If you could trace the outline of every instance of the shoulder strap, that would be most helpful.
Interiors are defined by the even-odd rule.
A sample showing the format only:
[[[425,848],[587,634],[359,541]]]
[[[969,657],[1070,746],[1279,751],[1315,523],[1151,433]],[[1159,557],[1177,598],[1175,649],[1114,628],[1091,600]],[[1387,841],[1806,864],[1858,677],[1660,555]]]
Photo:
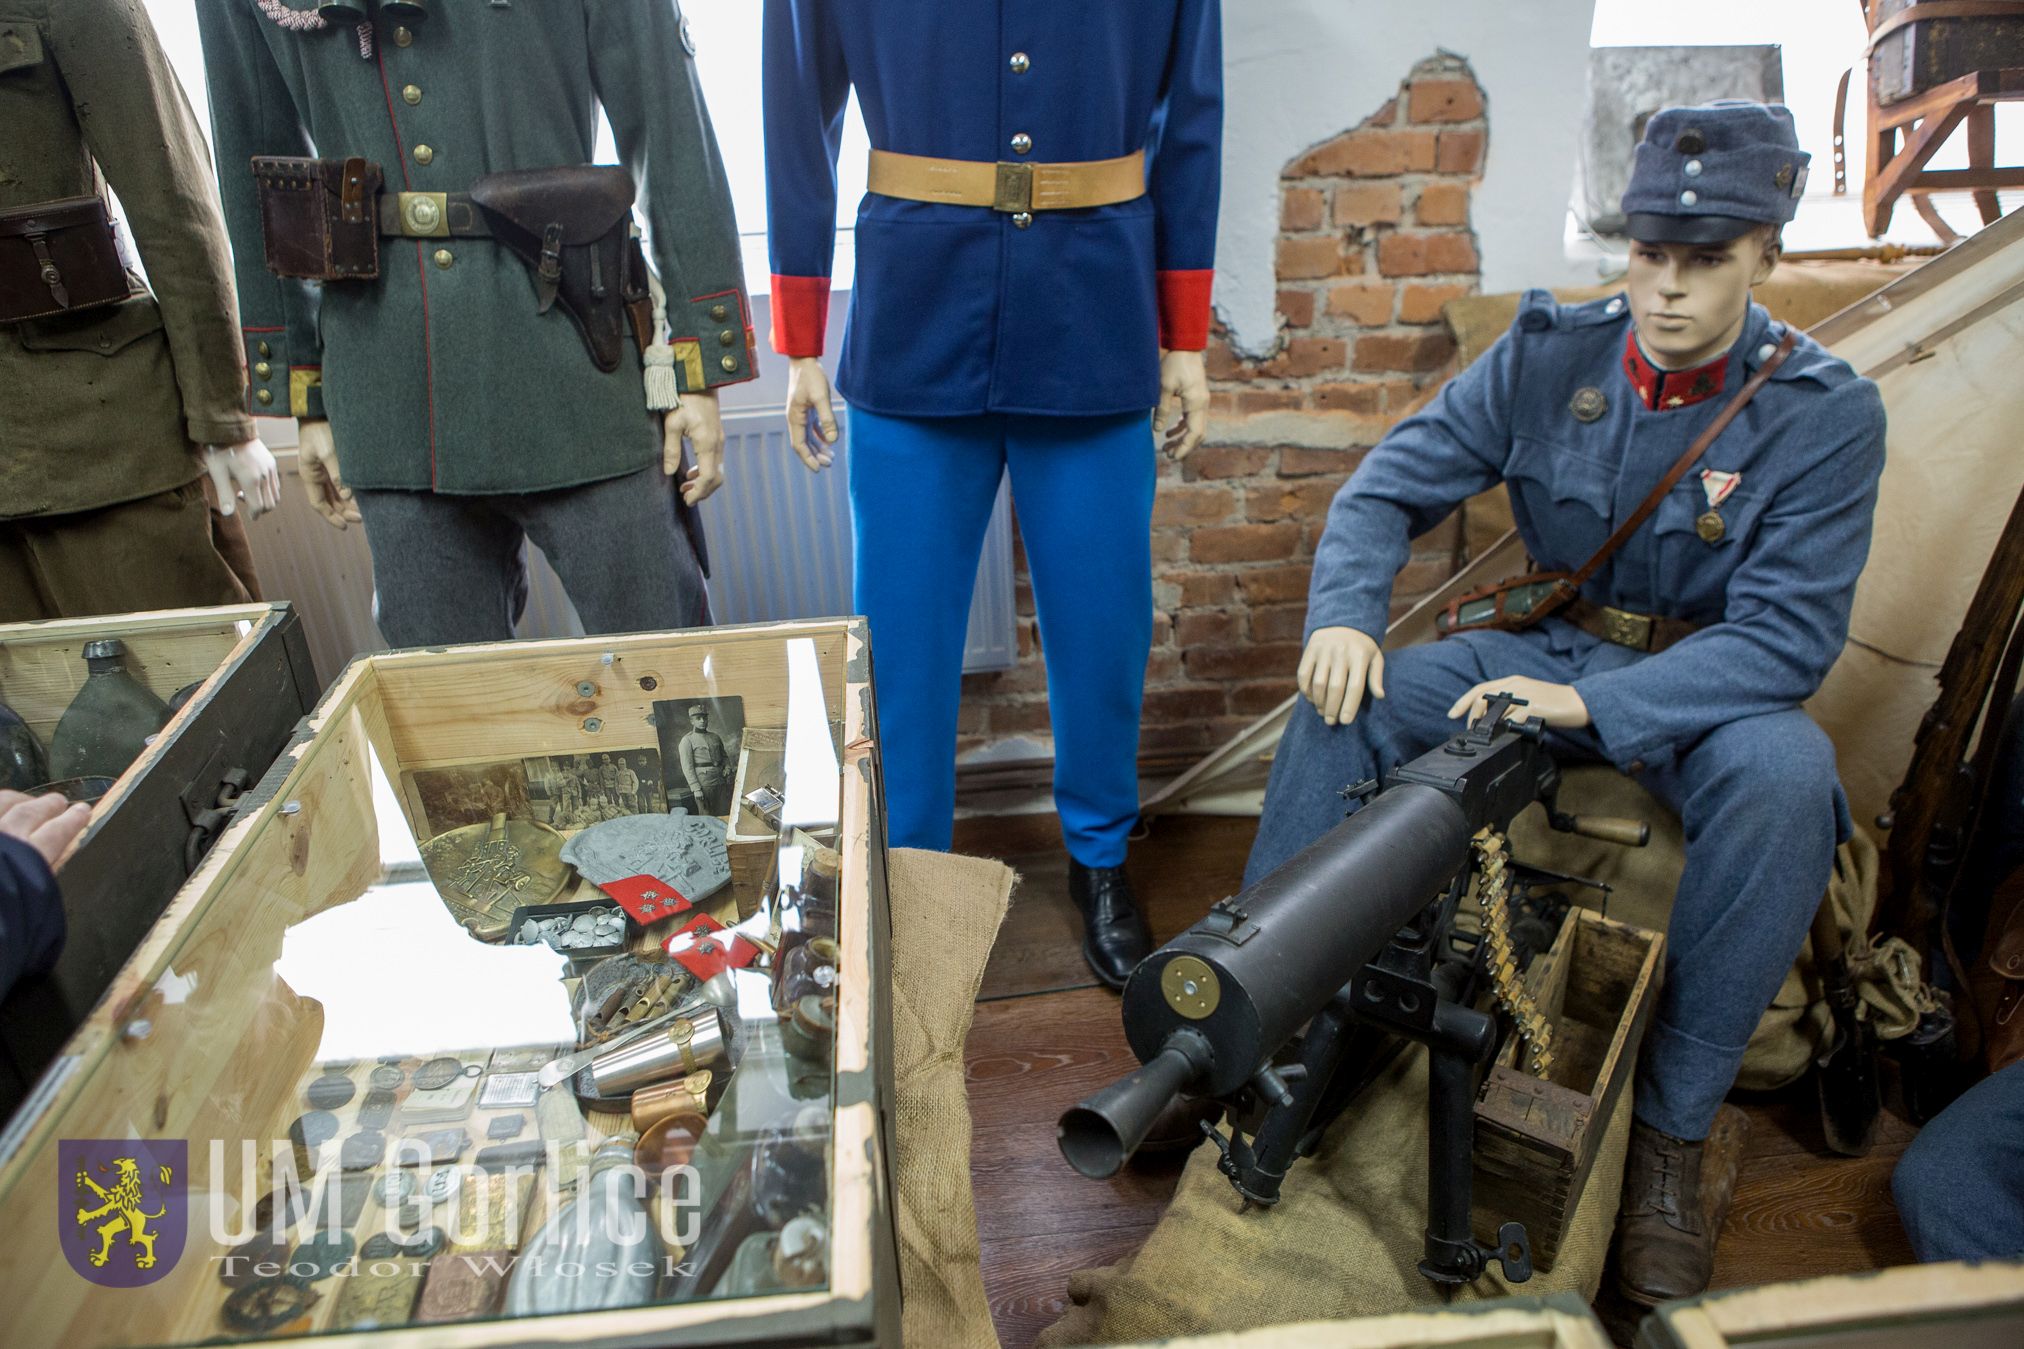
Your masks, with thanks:
[[[1788,327],[1775,351],[1691,444],[1652,491],[1590,558],[1562,582],[1563,593],[1571,599],[1595,572],[1629,539],[1657,508],[1664,498],[1760,390],[1781,365],[1796,345],[1796,331]]]

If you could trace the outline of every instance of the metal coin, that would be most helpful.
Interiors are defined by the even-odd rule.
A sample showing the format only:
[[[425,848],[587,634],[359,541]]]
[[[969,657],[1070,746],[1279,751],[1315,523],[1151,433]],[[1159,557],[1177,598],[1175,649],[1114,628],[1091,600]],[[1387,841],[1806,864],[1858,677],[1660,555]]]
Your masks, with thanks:
[[[224,1322],[232,1329],[253,1334],[264,1333],[284,1325],[300,1316],[321,1298],[303,1282],[285,1276],[262,1279],[239,1288],[226,1301],[223,1311]]]
[[[334,1137],[339,1130],[339,1123],[335,1115],[326,1110],[316,1110],[298,1117],[290,1127],[291,1140],[306,1146],[316,1146]]]
[[[417,1183],[413,1174],[407,1171],[390,1171],[380,1177],[375,1191],[382,1206],[386,1208],[397,1208],[408,1200],[414,1193]]]
[[[384,1129],[391,1119],[395,1101],[393,1092],[386,1090],[374,1090],[368,1092],[357,1110],[356,1122],[363,1129],[375,1130]]]
[[[311,1238],[298,1245],[289,1257],[288,1270],[291,1277],[306,1279],[312,1282],[328,1278],[357,1252],[357,1244],[349,1233],[340,1233],[334,1237],[322,1236]]]
[[[349,1077],[333,1073],[326,1073],[309,1084],[304,1093],[306,1101],[315,1109],[327,1111],[336,1109],[348,1103],[356,1093],[356,1087]]]
[[[384,1232],[379,1232],[368,1238],[359,1251],[360,1259],[369,1264],[375,1262],[395,1258],[401,1250],[392,1237]]]
[[[340,1154],[340,1167],[347,1171],[367,1170],[378,1166],[384,1158],[386,1150],[386,1135],[376,1130],[366,1130],[353,1134],[344,1141]]]
[[[285,1188],[268,1192],[254,1205],[255,1230],[270,1233],[276,1228],[276,1209],[285,1199],[293,1201],[280,1214],[280,1230],[285,1231],[293,1228],[308,1212],[309,1197],[303,1190]],[[335,1130],[335,1118],[331,1117],[331,1127]]]
[[[406,1081],[406,1074],[404,1070],[396,1066],[382,1064],[374,1069],[370,1075],[369,1082],[373,1088],[390,1092],[400,1087]]]
[[[1578,422],[1591,423],[1599,419],[1608,411],[1608,398],[1599,387],[1589,386],[1577,390],[1570,400],[1569,410]]]
[[[442,1227],[430,1227],[421,1230],[409,1239],[395,1243],[401,1253],[406,1256],[419,1259],[431,1257],[440,1251],[447,1242],[447,1234]]]
[[[430,1202],[438,1204],[443,1203],[455,1197],[461,1184],[463,1174],[454,1168],[446,1167],[431,1173],[425,1184],[424,1191]]]
[[[414,1071],[414,1085],[421,1090],[439,1090],[451,1084],[463,1071],[463,1064],[457,1058],[444,1056],[429,1061]]]
[[[219,1278],[227,1288],[241,1288],[269,1275],[257,1274],[254,1267],[264,1265],[281,1266],[287,1253],[286,1240],[277,1240],[272,1233],[263,1227],[249,1240],[233,1248],[219,1263]]]

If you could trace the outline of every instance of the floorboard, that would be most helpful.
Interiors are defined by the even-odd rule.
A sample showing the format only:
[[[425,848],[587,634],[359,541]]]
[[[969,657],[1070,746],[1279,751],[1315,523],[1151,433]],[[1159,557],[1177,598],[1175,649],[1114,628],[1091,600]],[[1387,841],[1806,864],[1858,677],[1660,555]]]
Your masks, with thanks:
[[[1066,1308],[1069,1275],[1120,1260],[1137,1249],[1170,1199],[1182,1169],[1177,1158],[1135,1167],[1106,1182],[1075,1175],[1055,1150],[1054,1121],[1065,1108],[1137,1066],[1124,1040],[1117,995],[1095,984],[1079,957],[1080,921],[1066,894],[1067,863],[1052,816],[965,819],[958,824],[957,850],[1002,858],[1022,876],[985,978],[965,1056],[974,1126],[972,1164],[985,1284],[1002,1344],[1023,1349]],[[1753,1123],[1732,1212],[1720,1246],[1714,1284],[1718,1288],[1865,1270],[1912,1259],[1888,1192],[1891,1169],[1916,1130],[1896,1114],[1885,1113],[1872,1154],[1849,1160],[1825,1153],[1811,1092],[1804,1085],[1791,1091],[1737,1098]],[[1129,868],[1157,939],[1168,938],[1191,923],[1216,899],[1238,890],[1255,820],[1178,817],[1155,822],[1151,835],[1135,842]]]

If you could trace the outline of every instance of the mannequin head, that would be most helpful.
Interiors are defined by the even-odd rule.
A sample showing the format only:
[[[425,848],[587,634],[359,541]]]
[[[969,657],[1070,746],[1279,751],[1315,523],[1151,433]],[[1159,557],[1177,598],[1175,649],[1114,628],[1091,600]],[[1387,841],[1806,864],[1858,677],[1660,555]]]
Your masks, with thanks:
[[[1724,354],[1737,340],[1748,312],[1751,288],[1767,279],[1777,262],[1781,245],[1777,226],[1766,223],[1729,240],[1706,242],[1632,241],[1626,280],[1634,325],[1646,358],[1661,369],[1690,369]]]

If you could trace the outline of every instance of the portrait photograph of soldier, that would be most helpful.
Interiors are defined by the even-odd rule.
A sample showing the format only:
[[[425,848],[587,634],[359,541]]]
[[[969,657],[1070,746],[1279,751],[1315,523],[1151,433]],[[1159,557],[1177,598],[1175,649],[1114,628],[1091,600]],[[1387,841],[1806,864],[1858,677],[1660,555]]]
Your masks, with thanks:
[[[654,703],[655,719],[660,735],[667,808],[725,819],[732,814],[739,757],[746,726],[742,697],[668,700]]]
[[[528,776],[520,763],[502,763],[417,771],[404,775],[413,798],[419,799],[430,838],[467,825],[486,823],[501,815],[511,819],[531,820],[536,818],[530,799]]]
[[[631,750],[529,758],[523,763],[536,818],[563,832],[626,816],[665,812],[666,806],[661,787],[662,769],[660,752],[650,749]]]

